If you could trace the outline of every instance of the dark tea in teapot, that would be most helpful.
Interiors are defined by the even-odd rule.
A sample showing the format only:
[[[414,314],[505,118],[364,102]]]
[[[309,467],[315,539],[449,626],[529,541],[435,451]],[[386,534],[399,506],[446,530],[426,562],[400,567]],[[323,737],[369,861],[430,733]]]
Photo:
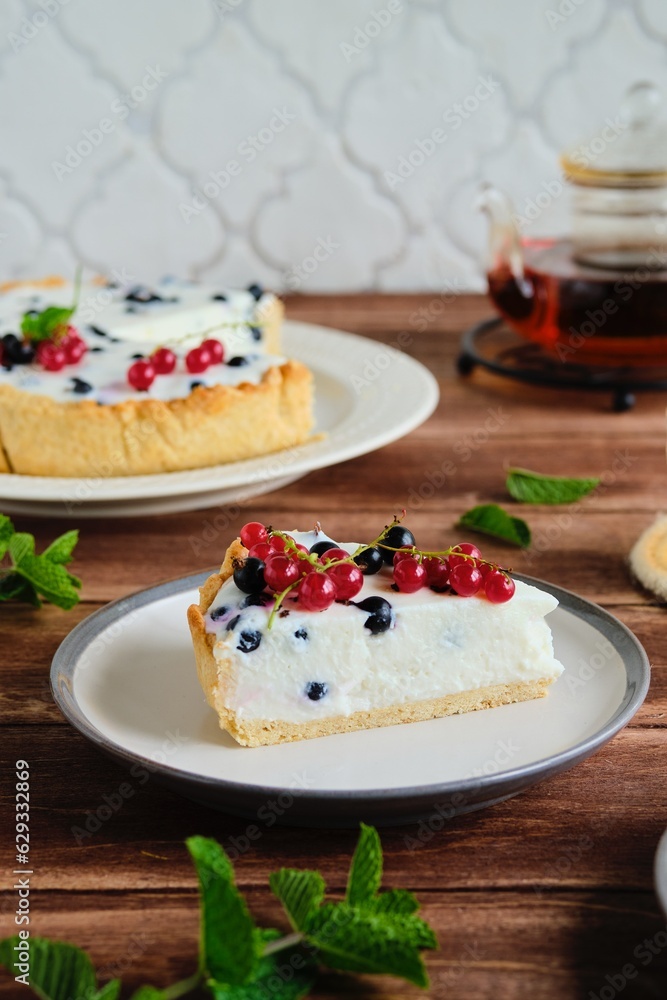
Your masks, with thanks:
[[[664,268],[667,260],[659,247],[646,253],[646,261],[624,269],[612,269],[582,265],[575,261],[574,249],[570,240],[522,241],[523,273],[515,277],[508,263],[500,260],[488,274],[489,297],[514,328],[524,336],[551,350],[565,363],[641,365],[667,361],[667,286]]]

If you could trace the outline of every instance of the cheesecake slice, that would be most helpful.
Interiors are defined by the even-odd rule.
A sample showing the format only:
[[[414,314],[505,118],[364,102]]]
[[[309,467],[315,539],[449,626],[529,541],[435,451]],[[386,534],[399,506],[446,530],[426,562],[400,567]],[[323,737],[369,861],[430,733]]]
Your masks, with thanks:
[[[337,565],[345,563],[339,550],[354,555],[363,575],[350,568],[328,574],[338,580],[340,594],[324,611],[313,611],[302,581],[279,600],[255,564],[256,557],[237,538],[228,549],[220,571],[209,578],[201,589],[199,605],[190,606],[188,614],[200,683],[222,726],[243,746],[260,746],[383,726],[419,721],[543,697],[564,668],[554,657],[551,632],[545,618],[559,603],[553,596],[506,575],[495,566],[463,553],[452,559],[465,545],[438,557],[407,551],[412,561],[425,569],[396,574],[393,550],[381,546],[338,545]],[[299,565],[301,578],[326,575],[326,570],[314,568],[306,553],[315,546],[318,554],[331,540],[320,529],[310,532],[276,533],[279,538],[292,537],[286,551]],[[450,575],[448,559],[467,567]],[[478,593],[468,597],[454,592],[455,585],[467,594],[478,584]],[[492,575],[496,583],[485,587],[484,582]],[[372,550],[385,558],[368,558]]]

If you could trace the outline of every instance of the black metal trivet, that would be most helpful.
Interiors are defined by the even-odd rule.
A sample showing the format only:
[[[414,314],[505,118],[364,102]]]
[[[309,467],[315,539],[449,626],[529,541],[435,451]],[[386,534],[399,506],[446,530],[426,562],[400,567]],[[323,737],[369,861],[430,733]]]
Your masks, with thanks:
[[[511,329],[502,318],[496,317],[477,324],[463,334],[457,365],[459,373],[464,376],[471,374],[475,367],[480,366],[498,375],[537,385],[544,385],[556,388],[573,388],[611,392],[613,411],[624,412],[635,405],[635,392],[667,389],[667,363],[641,367],[606,367],[562,362],[537,344],[527,341]]]

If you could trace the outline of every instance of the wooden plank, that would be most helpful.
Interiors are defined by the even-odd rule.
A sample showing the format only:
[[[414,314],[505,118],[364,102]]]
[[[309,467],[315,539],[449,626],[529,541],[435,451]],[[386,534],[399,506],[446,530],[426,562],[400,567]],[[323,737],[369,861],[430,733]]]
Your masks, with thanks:
[[[177,797],[140,769],[129,773],[94,750],[82,737],[66,728],[47,726],[27,730],[15,726],[5,730],[6,760],[24,756],[31,764],[31,830],[40,889],[128,891],[134,887],[184,887],[191,884],[191,867],[182,843],[193,832],[217,837],[233,855],[240,854],[240,878],[244,885],[264,884],[266,873],[286,863],[323,869],[332,886],[341,887],[356,838],[356,832],[299,829],[275,825],[278,814],[287,823],[290,817],[271,799],[255,819],[232,818]],[[427,822],[382,830],[387,883],[415,889],[432,888],[434,876],[441,888],[513,887],[651,889],[653,856],[660,836],[667,825],[667,810],[660,762],[666,741],[664,729],[625,729],[604,750],[575,768],[493,808],[447,821],[437,814]],[[250,825],[260,829],[255,841],[246,836]],[[13,793],[5,775],[5,802]]]
[[[596,899],[585,893],[561,893],[538,898],[528,892],[445,892],[437,890],[420,893],[424,916],[433,924],[442,948],[426,958],[432,985],[426,995],[434,998],[473,997],[477,1000],[514,1000],[518,997],[545,1000],[561,997],[596,997],[610,982],[623,985],[623,969],[630,974],[628,996],[662,997],[667,987],[667,932],[650,893],[611,893]],[[67,939],[90,951],[103,979],[120,976],[129,989],[148,982],[163,987],[191,974],[196,966],[197,934],[197,901],[193,881],[187,893],[134,892],[122,895],[42,893],[34,923],[40,934]],[[312,996],[325,999],[343,995],[390,998],[422,997],[422,991],[389,977],[354,977],[324,972]],[[260,923],[287,930],[286,919],[266,889],[249,892],[250,907]],[[0,972],[0,997],[16,998],[16,985]]]

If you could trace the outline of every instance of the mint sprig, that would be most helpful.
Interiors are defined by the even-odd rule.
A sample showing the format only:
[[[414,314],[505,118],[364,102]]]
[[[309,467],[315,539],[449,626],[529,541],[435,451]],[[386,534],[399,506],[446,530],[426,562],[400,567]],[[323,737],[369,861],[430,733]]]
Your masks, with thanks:
[[[0,964],[16,977],[25,974],[24,964],[29,967],[29,985],[41,1000],[69,1000],[73,997],[85,997],[91,1000],[117,1000],[121,986],[120,980],[112,980],[99,989],[93,964],[86,952],[68,943],[36,937],[22,941],[18,935],[0,941]],[[27,963],[23,958],[27,954]]]
[[[523,548],[529,547],[531,540],[531,533],[528,524],[522,519],[511,515],[497,504],[483,504],[475,507],[464,513],[458,521],[458,526],[504,540]]]
[[[572,503],[591,493],[600,483],[600,478],[577,478],[545,475],[521,468],[510,468],[506,480],[506,489],[515,500],[528,504],[554,505]]]
[[[232,863],[216,840],[193,836],[186,843],[195,865],[200,885],[201,925],[198,966],[189,978],[162,988],[146,984],[135,991],[130,1000],[175,1000],[203,990],[217,1000],[293,1000],[306,996],[314,984],[318,964],[349,972],[391,974],[426,988],[428,981],[421,951],[438,947],[435,936],[428,924],[415,915],[419,905],[413,894],[402,889],[379,893],[382,871],[382,849],[376,829],[363,825],[348,877],[345,900],[325,901],[325,882],[318,872],[284,868],[270,876],[270,887],[283,904],[294,931],[284,934],[273,928],[258,928],[236,883]],[[29,952],[27,983],[40,1000],[62,1000],[84,996],[89,1000],[118,1000],[122,983],[115,979],[100,987],[89,955],[71,944],[32,937],[22,942],[17,936],[0,940],[0,962],[14,977],[21,974],[27,948]]]
[[[33,344],[52,339],[56,339],[66,332],[69,322],[77,308],[81,285],[82,268],[78,266],[74,283],[74,300],[71,306],[66,307],[58,306],[51,306],[39,311],[28,311],[22,317],[20,328],[24,338]]]
[[[0,561],[8,555],[10,564],[4,568],[0,567],[0,601],[19,600],[40,608],[44,600],[64,609],[69,610],[78,603],[81,581],[67,570],[66,566],[73,559],[73,552],[78,540],[78,530],[71,530],[58,537],[39,556],[35,552],[35,540],[33,535],[23,532],[16,532],[10,517],[0,514]]]

